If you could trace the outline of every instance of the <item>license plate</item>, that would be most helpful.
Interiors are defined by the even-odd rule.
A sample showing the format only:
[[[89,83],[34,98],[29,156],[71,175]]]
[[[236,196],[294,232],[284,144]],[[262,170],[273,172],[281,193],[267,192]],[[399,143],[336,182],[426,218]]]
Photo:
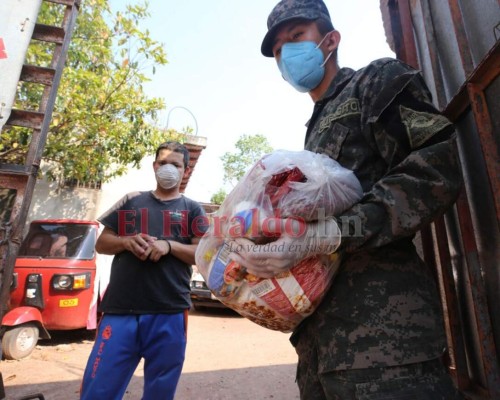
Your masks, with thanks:
[[[67,299],[59,300],[59,307],[74,307],[78,306],[78,298],[74,298],[72,299]]]

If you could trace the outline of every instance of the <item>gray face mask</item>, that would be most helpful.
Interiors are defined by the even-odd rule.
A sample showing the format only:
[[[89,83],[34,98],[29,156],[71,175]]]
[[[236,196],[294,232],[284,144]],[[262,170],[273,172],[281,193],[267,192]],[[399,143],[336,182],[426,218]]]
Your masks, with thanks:
[[[166,164],[161,166],[157,169],[155,174],[157,182],[161,188],[168,190],[174,188],[178,184],[180,179],[180,175],[178,169],[174,165],[170,164]]]

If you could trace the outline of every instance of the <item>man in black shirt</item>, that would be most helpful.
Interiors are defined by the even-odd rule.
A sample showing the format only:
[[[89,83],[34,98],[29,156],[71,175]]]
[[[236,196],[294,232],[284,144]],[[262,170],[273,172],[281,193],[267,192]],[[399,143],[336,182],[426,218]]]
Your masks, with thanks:
[[[153,165],[158,185],[154,191],[129,193],[98,219],[105,226],[95,245],[99,253],[114,255],[109,283],[98,310],[104,314],[99,324],[96,340],[85,371],[81,391],[81,399],[96,400],[121,399],[140,360],[144,358],[144,399],[173,399],[184,361],[186,341],[187,313],[191,305],[190,296],[190,280],[196,247],[207,226],[204,210],[198,203],[182,195],[179,190],[182,178],[188,169],[189,152],[185,146],[175,142],[167,142],[158,147]]]

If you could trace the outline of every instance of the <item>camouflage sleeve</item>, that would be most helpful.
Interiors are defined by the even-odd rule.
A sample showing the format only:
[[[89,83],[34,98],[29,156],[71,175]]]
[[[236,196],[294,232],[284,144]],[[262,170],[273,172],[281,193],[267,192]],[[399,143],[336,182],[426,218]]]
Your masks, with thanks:
[[[405,237],[410,237],[449,208],[456,199],[462,182],[459,166],[453,127],[450,121],[438,112],[432,104],[431,97],[421,76],[404,64],[394,61],[381,69],[365,88],[362,105],[364,132],[372,146],[385,162],[387,166],[384,176],[375,181],[371,189],[365,193],[361,201],[337,218],[342,226],[343,242],[341,248],[348,252],[382,246]]]

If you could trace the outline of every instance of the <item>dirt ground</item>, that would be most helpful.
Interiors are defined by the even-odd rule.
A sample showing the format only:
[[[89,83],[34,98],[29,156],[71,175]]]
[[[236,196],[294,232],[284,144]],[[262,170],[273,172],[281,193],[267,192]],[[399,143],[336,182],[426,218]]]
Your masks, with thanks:
[[[269,330],[261,327],[241,317],[229,310],[212,309],[203,312],[191,311],[188,330],[188,343],[185,363],[177,391],[176,400],[221,400],[229,399],[250,400],[272,399],[281,400],[299,399],[295,378],[297,355],[288,340],[289,334]],[[51,340],[40,341],[35,350],[28,358],[17,361],[2,360],[0,363],[7,399],[16,400],[26,395],[40,393],[48,400],[67,400],[78,399],[79,387],[84,368],[93,343],[91,335],[84,331],[57,333]],[[141,362],[131,381],[124,399],[135,400],[141,399],[143,370]]]

